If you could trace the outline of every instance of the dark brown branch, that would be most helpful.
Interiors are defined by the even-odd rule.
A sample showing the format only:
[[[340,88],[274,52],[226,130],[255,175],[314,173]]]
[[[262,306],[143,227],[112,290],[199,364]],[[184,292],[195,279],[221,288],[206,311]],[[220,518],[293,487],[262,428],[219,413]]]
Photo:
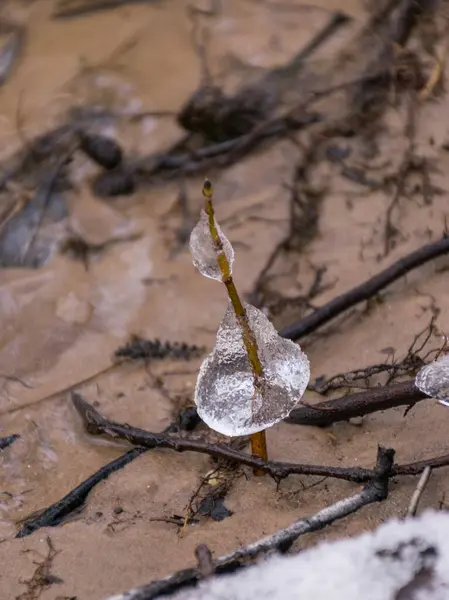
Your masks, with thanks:
[[[396,476],[415,475],[422,473],[426,467],[430,467],[432,469],[444,467],[449,466],[449,454],[441,456],[426,460],[416,462],[404,465],[395,465],[392,470],[392,476]]]
[[[312,332],[355,305],[370,298],[389,285],[403,276],[410,271],[436,258],[449,252],[449,237],[444,237],[439,240],[423,246],[417,250],[400,259],[387,268],[368,280],[335,298],[298,322],[283,329],[279,335],[293,340],[297,340]]]
[[[400,406],[410,406],[429,397],[416,388],[413,381],[407,381],[348,395],[340,398],[319,403],[312,408],[303,406],[293,410],[285,421],[292,424],[319,426],[324,427],[340,421],[347,420],[353,417],[366,415],[377,411],[384,410]],[[321,413],[320,408],[324,409]]]
[[[222,444],[209,444],[203,441],[172,437],[168,435],[150,432],[124,424],[116,423],[105,418],[91,405],[76,393],[72,393],[72,398],[75,408],[81,416],[87,431],[92,434],[103,435],[118,439],[124,439],[136,446],[147,448],[167,448],[179,452],[191,451],[209,455],[215,458],[227,459],[250,467],[262,470],[278,481],[293,474],[300,475],[311,475],[335,478],[358,483],[365,483],[372,480],[375,476],[374,470],[360,467],[338,467],[279,462],[275,461],[265,461],[254,456],[239,451]],[[434,468],[449,466],[449,455],[425,462],[393,467],[394,475],[407,475],[421,472],[427,466]]]
[[[149,448],[167,448],[179,452],[191,451],[209,455],[215,458],[221,458],[237,462],[250,467],[261,469],[275,479],[280,480],[292,474],[326,476],[361,483],[368,481],[372,476],[372,470],[358,467],[350,468],[318,466],[278,462],[274,461],[266,461],[221,444],[210,444],[203,441],[172,437],[165,434],[150,432],[124,424],[116,423],[105,418],[92,406],[77,393],[72,393],[72,399],[76,409],[83,419],[87,431],[92,434],[99,435],[103,434],[117,439],[125,439],[134,445]]]

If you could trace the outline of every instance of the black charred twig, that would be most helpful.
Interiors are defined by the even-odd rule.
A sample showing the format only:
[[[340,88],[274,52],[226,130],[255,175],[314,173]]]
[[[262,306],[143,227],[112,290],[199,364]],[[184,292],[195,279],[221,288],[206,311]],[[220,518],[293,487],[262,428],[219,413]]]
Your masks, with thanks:
[[[429,399],[426,395],[416,388],[413,381],[407,381],[372,389],[316,404],[312,408],[304,406],[294,409],[286,419],[287,423],[302,425],[307,425],[324,427],[336,422],[347,420],[353,417],[360,416],[400,406],[411,406],[425,399]]]
[[[394,450],[379,447],[376,466],[373,471],[373,479],[358,493],[323,509],[316,514],[307,518],[299,520],[269,536],[241,548],[227,555],[218,558],[212,562],[210,554],[205,550],[205,559],[200,560],[197,568],[186,569],[161,580],[155,581],[149,584],[114,597],[117,600],[151,600],[160,596],[168,594],[189,586],[195,586],[200,579],[204,577],[204,564],[206,564],[206,576],[210,576],[212,568],[214,574],[218,575],[237,570],[253,560],[259,555],[274,551],[286,552],[298,537],[324,528],[336,521],[356,512],[363,507],[369,504],[385,500],[388,495],[388,482],[394,458]]]
[[[75,511],[82,507],[85,502],[90,491],[99,483],[108,478],[111,473],[121,469],[145,452],[150,448],[137,447],[128,451],[124,454],[102,467],[96,472],[72,490],[60,500],[45,509],[37,514],[26,519],[16,537],[24,537],[43,527],[56,526],[60,524]],[[189,408],[183,410],[175,419],[164,431],[164,433],[183,430],[192,431],[199,422],[199,419],[185,418],[184,414],[189,412]],[[10,436],[10,438],[16,438],[20,436]],[[0,438],[0,450],[2,440]]]
[[[12,435],[2,438],[0,438],[0,450],[2,450],[8,447],[18,439],[20,438],[20,435],[16,434],[12,434]]]
[[[203,441],[171,437],[165,434],[154,433],[125,424],[116,423],[105,418],[91,405],[77,393],[72,393],[72,400],[76,409],[83,419],[86,430],[92,435],[106,435],[115,439],[124,439],[137,446],[148,448],[168,448],[178,452],[192,451],[208,455],[212,457],[226,459],[257,469],[262,470],[278,481],[293,474],[302,475],[313,475],[341,479],[358,483],[366,483],[375,477],[374,470],[360,467],[337,467],[266,461],[239,451],[222,444],[209,444]],[[404,475],[420,473],[427,465],[436,468],[449,465],[449,455],[403,466],[394,466],[392,471],[396,475]]]
[[[410,271],[440,256],[449,253],[449,237],[444,237],[440,240],[425,245],[400,259],[370,279],[335,298],[298,322],[281,330],[280,335],[290,339],[297,340],[312,332],[355,305],[370,298],[389,285],[403,276]]]
[[[100,482],[108,478],[110,474],[124,467],[140,455],[148,450],[147,448],[133,448],[118,458],[112,461],[103,467],[84,481],[60,500],[50,506],[36,516],[32,516],[25,520],[19,532],[17,533],[16,538],[21,538],[29,535],[42,527],[57,526],[72,513],[83,505],[90,491]]]

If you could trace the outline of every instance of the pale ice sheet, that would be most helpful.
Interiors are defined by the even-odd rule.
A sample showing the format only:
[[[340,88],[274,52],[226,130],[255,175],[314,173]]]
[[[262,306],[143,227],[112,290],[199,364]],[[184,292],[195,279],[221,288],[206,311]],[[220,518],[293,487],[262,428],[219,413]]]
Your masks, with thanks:
[[[198,587],[169,596],[173,600],[246,600],[250,598],[261,600],[331,600],[391,600],[395,599],[426,600],[447,600],[449,596],[449,516],[442,511],[425,513],[422,517],[405,521],[393,520],[382,525],[375,531],[358,537],[330,543],[322,543],[314,548],[293,556],[270,558],[256,566],[200,583]],[[123,600],[134,597],[130,594],[117,597]]]
[[[418,389],[429,396],[439,400],[442,405],[449,406],[449,353],[439,359],[423,367],[418,373],[415,379],[415,384]]]
[[[214,244],[210,233],[208,215],[202,208],[199,221],[192,231],[190,238],[190,249],[194,265],[203,276],[220,281],[222,281],[222,274],[218,264],[218,251]],[[215,225],[223,246],[223,251],[230,267],[230,271],[232,274],[232,267],[234,259],[234,251],[231,244],[224,234],[215,220]]]
[[[196,384],[195,397],[199,415],[209,427],[227,436],[247,435],[268,428],[288,416],[292,409],[296,407],[305,391],[310,377],[309,361],[298,345],[291,341],[280,337],[273,325],[261,311],[249,304],[245,305],[250,326],[255,336],[264,375],[264,384],[261,391],[255,389],[254,378],[242,337],[242,333],[230,302],[218,331],[215,348],[202,364]]]

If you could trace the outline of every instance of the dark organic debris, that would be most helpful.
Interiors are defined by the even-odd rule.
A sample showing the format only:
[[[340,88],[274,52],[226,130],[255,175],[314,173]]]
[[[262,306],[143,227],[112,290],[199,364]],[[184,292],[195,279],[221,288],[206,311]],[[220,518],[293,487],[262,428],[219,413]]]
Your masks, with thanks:
[[[271,108],[269,98],[264,90],[256,88],[242,90],[238,95],[231,97],[226,96],[218,86],[208,85],[199,88],[180,110],[177,119],[179,124],[187,131],[202,134],[206,140],[219,143],[248,134],[259,123],[267,119]]]
[[[126,358],[135,360],[140,359],[157,359],[172,358],[188,360],[194,358],[200,357],[204,353],[205,349],[194,345],[190,345],[184,342],[161,342],[159,339],[149,340],[134,335],[128,343],[123,347],[118,348],[115,352],[115,356],[119,358]]]
[[[254,84],[244,86],[233,95],[227,95],[216,85],[207,82],[196,91],[180,110],[178,117],[178,123],[187,131],[194,133],[201,134],[204,140],[220,143],[246,135],[273,116],[275,108],[279,105],[282,92],[287,80],[294,78],[304,65],[305,61],[309,57],[340,28],[350,20],[348,16],[341,13],[335,13],[330,16],[329,22],[286,64],[271,70]]]
[[[193,493],[190,498],[186,508],[183,526],[180,533],[181,538],[186,526],[195,516],[200,515],[209,517],[216,521],[221,521],[234,514],[224,504],[227,495],[231,489],[234,482],[241,474],[241,470],[238,463],[221,458],[215,459],[216,468],[203,477],[199,485]],[[248,444],[248,438],[235,438],[230,443],[229,448],[242,449]]]
[[[198,414],[195,406],[190,406],[181,410],[181,411],[174,421],[164,431],[164,433],[175,433],[181,430],[186,431],[192,431],[200,424],[201,420]]]
[[[108,478],[110,474],[124,467],[147,450],[147,448],[141,448],[137,447],[130,450],[118,458],[112,461],[103,467],[84,481],[60,500],[54,504],[45,509],[36,516],[31,516],[24,521],[22,527],[15,537],[20,538],[27,536],[39,529],[43,527],[56,526],[60,524],[72,513],[76,510],[81,508],[91,490],[100,482]]]
[[[346,147],[335,144],[330,144],[326,149],[325,154],[327,159],[332,162],[341,162],[345,159],[350,156],[352,151],[351,148]]]
[[[119,144],[111,138],[103,135],[95,134],[80,130],[78,134],[80,142],[80,149],[90,158],[99,165],[108,170],[114,169],[122,163],[123,157],[123,153]]]
[[[12,435],[2,438],[0,438],[0,450],[2,450],[8,447],[18,439],[20,438],[20,435],[16,434],[12,434]]]
[[[224,498],[214,498],[210,496],[206,496],[201,502],[198,512],[204,516],[210,516],[213,520],[217,521],[221,521],[225,519],[230,516],[234,513],[226,507],[224,503]]]
[[[47,555],[42,562],[35,562],[36,568],[32,576],[29,580],[24,580],[20,582],[27,587],[26,591],[16,597],[15,600],[34,600],[40,597],[41,593],[52,585],[63,583],[63,580],[59,577],[51,573],[52,564],[55,557],[59,551],[56,551],[53,545],[51,538],[47,535],[46,540],[48,550]]]
[[[104,198],[108,198],[125,195],[132,195],[136,189],[136,179],[133,170],[120,166],[114,169],[101,173],[95,178],[92,184],[92,191],[97,197]]]
[[[380,187],[381,183],[373,179],[368,178],[364,169],[353,167],[343,166],[341,173],[342,176],[351,181],[360,185],[368,187],[374,189]]]

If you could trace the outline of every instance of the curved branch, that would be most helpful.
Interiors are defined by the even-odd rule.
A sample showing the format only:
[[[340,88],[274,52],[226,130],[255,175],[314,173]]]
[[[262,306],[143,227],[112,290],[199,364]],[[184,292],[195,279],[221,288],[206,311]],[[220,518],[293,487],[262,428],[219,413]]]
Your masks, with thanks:
[[[372,469],[357,467],[338,467],[269,461],[265,461],[257,457],[241,452],[223,444],[209,444],[203,441],[174,437],[165,434],[153,433],[125,424],[116,423],[105,418],[91,405],[76,393],[72,393],[72,399],[76,409],[83,419],[86,430],[91,434],[106,435],[113,438],[124,439],[136,446],[147,448],[167,448],[179,452],[191,451],[209,455],[216,458],[231,460],[243,465],[262,470],[278,481],[294,474],[299,475],[311,475],[335,478],[357,483],[367,483],[377,476]],[[398,475],[407,475],[419,473],[427,466],[434,468],[449,466],[449,455],[403,466],[395,465],[391,471],[391,476]]]
[[[286,423],[322,427],[357,416],[361,416],[375,412],[401,406],[411,406],[429,397],[416,388],[414,381],[406,381],[372,389],[316,404],[312,408],[308,406],[301,406],[293,410],[285,420]]]
[[[329,302],[298,322],[281,330],[280,335],[293,340],[297,340],[314,331],[326,323],[360,302],[368,299],[410,271],[439,256],[449,253],[449,237],[444,237],[437,241],[426,245],[400,259],[387,268],[363,283],[336,297]]]

